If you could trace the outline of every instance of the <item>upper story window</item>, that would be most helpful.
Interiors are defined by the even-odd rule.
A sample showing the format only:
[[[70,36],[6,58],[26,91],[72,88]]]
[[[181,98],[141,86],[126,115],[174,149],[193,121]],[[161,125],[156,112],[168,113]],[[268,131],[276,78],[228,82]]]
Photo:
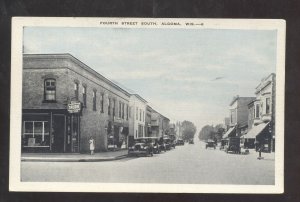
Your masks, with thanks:
[[[87,100],[86,102],[87,96],[86,97],[87,93],[86,95],[87,91],[87,90],[86,86],[83,86],[82,92],[83,100],[83,107],[86,108],[87,106]]]
[[[123,102],[122,105],[122,119],[124,119],[125,114],[125,110],[124,107],[125,109],[125,104]]]
[[[111,98],[108,98],[108,115],[112,114],[111,113]]]
[[[93,90],[93,110],[96,111],[96,90]]]
[[[55,101],[56,99],[56,80],[54,79],[46,79],[44,82],[44,100],[47,101]]]
[[[260,108],[259,104],[256,104],[255,107],[255,118],[259,118],[259,114]]]
[[[101,93],[101,113],[104,113],[104,95],[105,94]]]
[[[145,121],[145,115],[143,110],[143,121]]]
[[[128,115],[130,119],[131,117],[131,111],[132,109],[129,105],[128,108]]]
[[[266,114],[269,114],[270,112],[270,98],[266,98]]]
[[[138,107],[136,107],[136,120],[138,120]]]
[[[117,100],[113,99],[113,116],[115,116],[115,111],[116,101]]]
[[[139,119],[141,122],[141,113],[142,115],[141,111],[142,111],[140,108],[140,119]]]
[[[79,89],[78,84],[76,81],[74,84],[74,92],[76,100],[78,100],[79,93],[78,92]]]
[[[129,118],[129,107],[127,103],[126,105],[126,120],[130,119]]]
[[[119,102],[119,118],[121,118],[122,109],[121,102],[120,100]]]

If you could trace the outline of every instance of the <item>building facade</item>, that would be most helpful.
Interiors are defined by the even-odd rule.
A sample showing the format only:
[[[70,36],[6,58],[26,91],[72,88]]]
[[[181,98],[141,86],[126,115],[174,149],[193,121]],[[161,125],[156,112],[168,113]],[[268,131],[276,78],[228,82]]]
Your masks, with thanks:
[[[249,131],[245,137],[250,138],[256,139],[257,142],[264,145],[265,151],[269,152],[271,151],[275,151],[275,108],[276,76],[273,72],[271,74],[261,80],[261,81],[255,90],[256,98],[253,102],[249,103],[248,107],[249,113],[249,122],[248,120],[249,127]]]
[[[130,107],[132,111],[132,115],[129,122],[129,136],[134,139],[141,137],[145,137],[146,136],[145,131],[146,115],[146,111],[147,101],[145,100],[140,96],[136,94],[132,94],[130,97]]]
[[[151,121],[151,128],[152,136],[155,137],[163,137],[163,135],[169,135],[170,130],[169,126],[170,120],[166,117],[161,114],[153,109],[152,108]]]
[[[152,136],[151,125],[151,124],[152,108],[148,105],[146,106],[146,110],[145,125],[145,135],[146,137],[150,137]]]
[[[225,134],[223,138],[238,136],[239,137],[247,133],[248,125],[248,104],[256,98],[254,97],[243,97],[235,96],[229,106],[229,128]]]
[[[83,63],[69,54],[23,54],[23,69],[22,120],[22,151],[37,152],[89,152],[89,145],[88,141],[91,136],[95,139],[95,151],[106,151],[110,143],[109,137],[113,137],[113,144],[120,147],[126,143],[128,133],[129,121],[128,113],[130,94]]]

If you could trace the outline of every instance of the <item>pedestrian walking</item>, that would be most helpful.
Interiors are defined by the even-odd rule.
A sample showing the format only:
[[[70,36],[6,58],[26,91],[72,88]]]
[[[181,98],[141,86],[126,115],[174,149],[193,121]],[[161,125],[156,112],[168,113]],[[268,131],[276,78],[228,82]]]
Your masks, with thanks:
[[[90,152],[92,156],[94,153],[95,145],[95,141],[92,136],[91,136],[89,140]]]
[[[260,160],[264,158],[261,156],[261,154],[262,150],[263,152],[264,146],[263,144],[260,144],[259,148],[258,152],[259,150],[259,156],[260,157],[256,158]]]

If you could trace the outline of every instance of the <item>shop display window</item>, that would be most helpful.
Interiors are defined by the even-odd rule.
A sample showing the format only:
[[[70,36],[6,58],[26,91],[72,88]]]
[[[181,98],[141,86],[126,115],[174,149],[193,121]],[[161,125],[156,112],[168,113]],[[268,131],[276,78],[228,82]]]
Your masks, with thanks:
[[[48,121],[24,121],[24,130],[22,140],[23,138],[23,147],[50,147],[49,126],[49,125]]]

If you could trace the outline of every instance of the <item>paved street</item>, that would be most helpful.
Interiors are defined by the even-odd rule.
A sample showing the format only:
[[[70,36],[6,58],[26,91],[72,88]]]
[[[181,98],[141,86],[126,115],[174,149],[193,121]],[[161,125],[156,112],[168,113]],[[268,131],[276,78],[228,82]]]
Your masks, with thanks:
[[[211,149],[205,149],[205,144],[196,140],[194,145],[186,144],[183,146],[178,146],[174,149],[165,153],[157,154],[152,157],[141,157],[137,158],[133,157],[127,158],[121,160],[102,162],[21,162],[21,177],[22,181],[26,181],[79,182],[108,182],[131,183],[173,183],[196,184],[250,184],[271,185],[275,183],[274,170],[274,153],[270,154],[263,154],[264,160],[256,160],[258,154],[251,149],[249,155],[245,155],[227,154],[223,151]]]

